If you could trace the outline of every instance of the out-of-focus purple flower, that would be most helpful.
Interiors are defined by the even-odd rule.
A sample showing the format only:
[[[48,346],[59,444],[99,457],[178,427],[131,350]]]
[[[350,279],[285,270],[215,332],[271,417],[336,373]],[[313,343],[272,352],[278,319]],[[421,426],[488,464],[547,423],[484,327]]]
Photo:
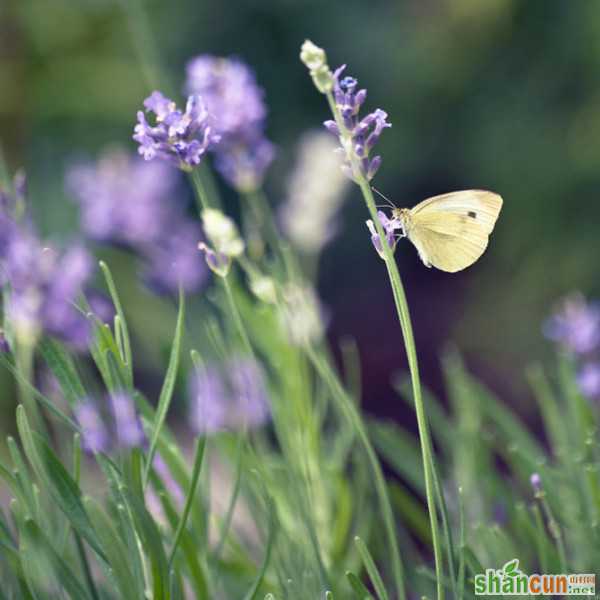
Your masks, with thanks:
[[[544,327],[544,332],[547,337],[559,343],[572,352],[579,354],[586,354],[596,349],[600,344],[600,305],[588,303],[581,294],[573,294],[564,300],[561,307],[547,322]]]
[[[228,395],[219,371],[215,367],[209,366],[197,370],[193,375],[190,382],[191,409],[190,414],[190,426],[198,434],[210,434],[225,429],[227,423]]]
[[[150,285],[161,291],[175,292],[180,284],[187,293],[197,290],[204,282],[208,274],[208,270],[205,263],[200,259],[197,248],[201,233],[199,227],[191,221],[183,220],[170,231],[170,235],[164,237],[153,245],[146,247],[143,253],[146,263],[144,277]]]
[[[257,132],[254,132],[251,136],[228,142],[224,142],[216,151],[215,166],[228,183],[237,190],[246,192],[257,189],[262,183],[266,171],[275,157],[275,150],[274,145]]]
[[[131,448],[141,446],[145,439],[145,437],[139,417],[136,412],[134,402],[128,393],[122,391],[118,391],[109,396],[113,414],[118,445],[123,448]]]
[[[257,84],[254,74],[250,68],[240,60],[209,55],[200,55],[190,60],[187,65],[187,78],[185,86],[186,93],[200,95],[205,103],[209,113],[214,118],[216,131],[225,138],[230,136],[237,137],[242,131],[261,125],[267,113],[263,98],[264,92]]]
[[[86,398],[79,403],[74,410],[76,419],[82,431],[82,441],[83,447],[86,451],[91,453],[106,452],[109,446],[109,436],[105,425],[95,404],[92,400]]]
[[[133,246],[153,243],[162,236],[166,226],[180,216],[175,199],[177,180],[176,171],[164,163],[155,161],[150,163],[119,150],[106,152],[96,163],[81,164],[71,167],[67,175],[67,187],[81,207],[81,224],[85,234],[95,240],[115,242]]]
[[[216,132],[222,136],[221,143],[214,147],[216,158],[215,166],[231,186],[241,191],[252,191],[261,185],[266,170],[274,158],[274,147],[264,136],[264,123],[267,111],[263,100],[264,92],[257,84],[254,74],[247,65],[236,59],[202,55],[191,60],[187,66],[186,92],[199,95],[205,103]]]
[[[198,226],[186,216],[176,197],[176,172],[169,166],[160,162],[148,163],[119,151],[112,151],[104,154],[96,164],[81,165],[72,169],[68,176],[68,186],[82,206],[81,218],[84,231],[94,239],[124,244],[136,252],[144,260],[143,276],[150,285],[162,292],[175,292],[180,283],[187,293],[197,290],[206,278],[207,270],[197,254],[196,247],[201,236]],[[154,103],[154,107],[162,114],[161,103]]]
[[[15,330],[16,337],[31,343],[44,331],[61,339],[80,349],[84,349],[89,341],[90,327],[86,318],[75,305],[78,295],[92,274],[92,260],[83,247],[76,245],[69,248],[62,254],[43,246],[30,227],[13,224],[0,249],[0,282],[10,285],[10,293],[6,308],[6,312]]]
[[[103,323],[112,323],[116,313],[113,303],[106,295],[96,290],[86,290],[86,297],[92,314]]]
[[[206,366],[196,372],[190,381],[190,393],[192,401],[190,416],[192,429],[198,434],[214,433],[228,428],[237,429],[244,427],[257,427],[267,422],[270,411],[266,383],[260,367],[253,359],[242,357],[235,357],[226,364],[222,372],[214,366]]]
[[[382,160],[379,155],[371,159],[370,154],[384,129],[392,126],[387,121],[388,114],[381,109],[377,109],[363,118],[359,119],[359,111],[367,96],[366,88],[357,90],[358,84],[356,79],[348,76],[341,78],[346,65],[343,65],[334,72],[334,98],[343,122],[344,131],[340,131],[338,124],[333,120],[324,122],[325,128],[339,138],[346,162],[342,169],[350,178],[355,179],[359,174],[371,180],[379,169]]]
[[[535,492],[540,492],[542,488],[542,481],[540,476],[539,473],[535,472],[530,477],[530,483],[532,487]]]
[[[133,139],[139,143],[138,153],[146,160],[160,158],[168,161],[184,170],[190,170],[200,163],[207,151],[220,141],[220,135],[216,133],[203,100],[197,93],[188,97],[185,113],[178,109],[175,103],[158,91],[154,91],[144,102],[144,106],[148,112],[154,113],[154,124],[149,124],[143,111],[138,111],[137,116],[138,122],[134,129]]]
[[[387,242],[393,253],[396,247],[397,237],[396,230],[400,228],[400,223],[395,219],[389,219],[382,211],[378,211],[378,217],[386,235]],[[365,222],[371,234],[371,240],[379,255],[384,259],[384,255],[381,240],[377,232],[374,222],[370,219]]]
[[[265,423],[269,417],[269,404],[267,392],[263,375],[259,365],[255,360],[246,357],[232,359],[228,365],[229,375],[232,387],[233,400],[238,410],[233,413],[239,415],[245,426],[256,427]]]
[[[588,362],[581,368],[577,376],[577,382],[580,390],[583,395],[590,399],[596,399],[600,398],[600,363],[596,362]]]

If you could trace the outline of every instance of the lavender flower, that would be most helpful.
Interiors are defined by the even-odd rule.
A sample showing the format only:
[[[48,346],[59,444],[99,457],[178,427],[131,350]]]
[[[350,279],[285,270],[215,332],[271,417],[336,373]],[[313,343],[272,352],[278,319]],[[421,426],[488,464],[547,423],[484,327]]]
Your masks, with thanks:
[[[298,163],[288,183],[288,198],[279,215],[283,231],[296,247],[309,254],[316,254],[330,241],[337,232],[336,215],[341,205],[349,181],[340,170],[341,162],[339,154],[335,152],[336,142],[325,132],[319,131],[306,134],[300,142]]]
[[[75,304],[78,295],[92,274],[93,264],[91,258],[85,249],[78,245],[71,246],[62,254],[43,246],[30,227],[17,225],[13,223],[8,234],[3,240],[0,256],[1,265],[0,281],[10,286],[10,293],[5,311],[15,330],[17,338],[29,344],[34,343],[38,336],[44,331],[61,339],[80,349],[86,348],[90,335],[90,327],[86,318],[77,308]]]
[[[197,246],[201,233],[199,227],[193,221],[185,220],[165,231],[169,235],[165,235],[153,245],[147,247],[141,252],[146,261],[144,272],[144,277],[149,284],[159,291],[175,292],[180,284],[187,293],[199,289],[205,281],[208,273],[206,266],[198,257]]]
[[[533,489],[536,493],[541,491],[542,487],[542,482],[539,473],[535,472],[530,477],[530,483]]]
[[[266,170],[274,158],[274,147],[264,136],[264,123],[267,112],[263,99],[264,93],[257,84],[254,74],[247,65],[237,59],[217,57],[209,55],[201,55],[191,60],[187,66],[186,92],[200,95],[205,103],[216,132],[222,137],[221,143],[213,149],[216,156],[215,166],[226,180],[237,190],[247,192],[258,188],[261,184]]]
[[[227,407],[228,397],[225,387],[218,371],[215,367],[205,367],[196,371],[190,381],[190,393],[192,400],[190,419],[190,425],[197,434],[213,433],[225,429],[227,422]]]
[[[399,222],[395,219],[389,219],[382,211],[378,211],[378,217],[386,235],[387,242],[393,253],[397,242],[397,237],[396,230],[401,227]],[[375,225],[370,219],[365,222],[371,234],[371,240],[374,246],[381,258],[384,258],[384,255],[381,240],[377,232]]]
[[[583,395],[590,399],[596,399],[600,398],[600,364],[597,362],[590,362],[583,365],[577,376],[578,387]]]
[[[343,124],[343,131],[334,120],[324,122],[326,129],[338,137],[346,162],[342,169],[352,179],[356,181],[359,176],[372,180],[381,164],[382,158],[378,155],[371,159],[369,157],[383,130],[392,126],[387,121],[387,112],[378,109],[359,120],[359,111],[366,98],[367,92],[364,88],[357,91],[358,83],[356,79],[348,76],[340,78],[345,68],[345,64],[334,72],[334,99]]]
[[[547,337],[559,343],[572,352],[579,354],[586,354],[596,349],[600,343],[600,306],[586,302],[585,298],[580,294],[573,294],[564,300],[560,309],[549,319],[544,328],[544,332]]]
[[[176,192],[176,171],[161,162],[147,162],[121,151],[108,151],[94,164],[81,164],[70,168],[67,177],[67,187],[80,205],[82,229],[94,240],[115,242],[132,246],[155,243],[162,235],[166,225],[180,217],[172,198]]]
[[[86,398],[79,403],[75,409],[75,417],[82,431],[82,441],[83,447],[86,451],[91,453],[106,452],[109,447],[109,436],[104,423],[94,402]]]
[[[190,383],[190,392],[192,403],[190,415],[191,425],[195,432],[201,434],[212,433],[230,428],[257,427],[265,423],[269,415],[269,404],[265,380],[260,366],[252,359],[244,357],[234,357],[225,365],[223,374],[214,366],[203,367],[194,374]]]
[[[176,292],[180,284],[188,293],[197,290],[206,279],[207,271],[204,264],[198,258],[196,248],[200,233],[198,226],[185,215],[182,207],[174,197],[177,191],[176,171],[164,163],[158,162],[149,163],[120,151],[109,151],[102,156],[96,164],[79,165],[71,169],[67,178],[69,188],[81,206],[82,229],[93,239],[125,245],[135,251],[143,260],[143,277],[155,290],[163,292]]]
[[[207,151],[220,141],[220,135],[216,133],[211,125],[208,112],[201,97],[195,94],[188,97],[185,113],[178,109],[175,103],[158,91],[154,91],[144,102],[144,108],[155,115],[155,125],[149,124],[143,111],[138,111],[137,116],[138,123],[134,129],[133,139],[139,143],[138,153],[146,160],[151,160],[157,157],[169,161],[184,170],[189,170],[199,164]]]
[[[129,448],[138,447],[142,445],[145,439],[140,420],[135,410],[134,401],[128,393],[121,391],[117,391],[110,396],[110,401],[115,424],[118,445],[122,448]]]
[[[248,358],[235,358],[228,365],[232,388],[234,402],[238,409],[234,414],[239,414],[244,421],[244,424],[250,427],[256,427],[265,423],[269,416],[269,403],[264,379],[260,367],[256,361]]]

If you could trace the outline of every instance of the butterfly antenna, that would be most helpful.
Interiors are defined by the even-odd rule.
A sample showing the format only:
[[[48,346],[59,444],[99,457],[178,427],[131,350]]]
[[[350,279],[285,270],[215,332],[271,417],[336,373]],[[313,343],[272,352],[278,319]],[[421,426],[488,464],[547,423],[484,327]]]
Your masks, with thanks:
[[[378,190],[373,186],[370,186],[372,190],[386,201],[388,207],[393,209],[397,208],[383,193]]]

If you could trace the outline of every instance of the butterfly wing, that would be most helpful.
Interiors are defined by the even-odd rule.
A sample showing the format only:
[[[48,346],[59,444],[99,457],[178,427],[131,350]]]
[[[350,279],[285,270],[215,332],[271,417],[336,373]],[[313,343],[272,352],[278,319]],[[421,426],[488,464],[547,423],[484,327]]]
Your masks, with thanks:
[[[423,262],[428,266],[432,266],[448,272],[456,272],[473,264],[484,252],[488,243],[489,235],[493,229],[502,205],[502,198],[495,193],[479,190],[469,190],[432,197],[420,203],[411,210],[411,227],[407,235],[416,247]]]

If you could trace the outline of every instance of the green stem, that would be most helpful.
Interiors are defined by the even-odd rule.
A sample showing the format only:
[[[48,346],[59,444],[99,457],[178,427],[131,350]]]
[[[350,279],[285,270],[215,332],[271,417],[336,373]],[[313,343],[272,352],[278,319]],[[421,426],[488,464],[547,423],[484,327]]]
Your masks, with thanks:
[[[338,380],[327,361],[319,356],[312,348],[308,347],[306,351],[309,358],[316,370],[329,387],[333,397],[337,404],[339,409],[353,426],[363,446],[373,473],[375,485],[391,555],[392,567],[397,593],[400,600],[406,600],[403,568],[396,536],[396,532],[391,504],[384,476],[378,459],[374,449],[369,439],[363,422],[360,417],[355,404]]]
[[[203,210],[212,207],[212,204],[209,199],[209,195],[202,179],[202,177],[198,169],[193,169],[190,173],[190,177],[192,181],[196,199],[199,214],[201,215]]]
[[[355,178],[362,192],[366,205],[379,237],[401,327],[406,351],[411,379],[421,447],[427,500],[432,536],[437,584],[437,592],[438,600],[443,600],[444,596],[442,554],[435,498],[435,491],[433,471],[433,450],[422,395],[416,349],[408,305],[398,269],[384,231],[377,214],[376,206],[370,185],[353,158],[352,170]],[[327,92],[327,98],[330,108],[343,137],[349,139],[350,133],[346,130],[331,92]]]
[[[230,281],[228,276],[226,276],[221,278],[226,295],[230,311],[239,336],[245,349],[249,356],[255,357],[253,349],[245,326],[242,319],[232,290]]]

